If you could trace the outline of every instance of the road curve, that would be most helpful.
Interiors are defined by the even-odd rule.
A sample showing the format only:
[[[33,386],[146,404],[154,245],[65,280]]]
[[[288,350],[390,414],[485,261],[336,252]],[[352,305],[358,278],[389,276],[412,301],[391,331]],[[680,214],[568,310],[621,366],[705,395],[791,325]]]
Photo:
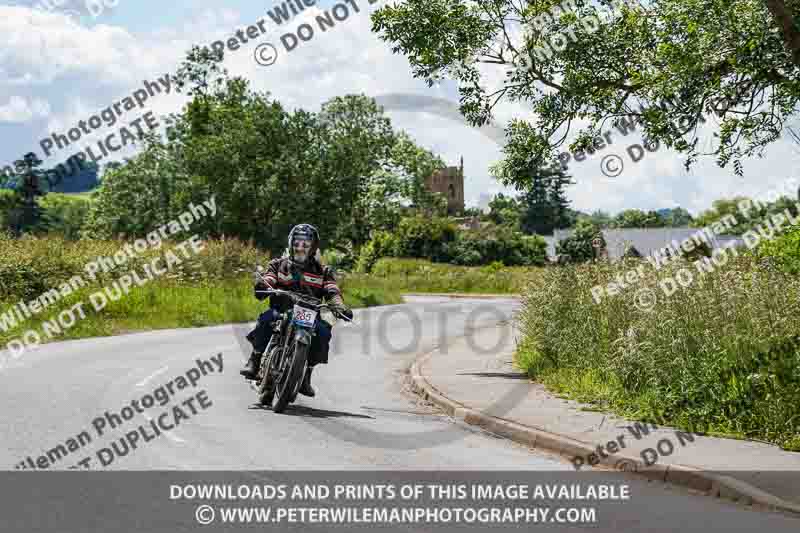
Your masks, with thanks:
[[[256,406],[254,392],[237,373],[245,358],[240,338],[249,330],[245,325],[154,332],[50,344],[13,359],[2,353],[5,366],[0,370],[1,434],[0,460],[7,471],[28,463],[84,431],[92,436],[92,442],[52,463],[49,469],[66,469],[91,456],[93,469],[158,470],[466,470],[571,471],[570,465],[560,458],[527,449],[448,418],[409,394],[404,377],[416,355],[471,331],[510,320],[518,303],[510,299],[415,297],[407,304],[356,310],[354,324],[335,326],[330,362],[315,373],[316,398],[301,397],[282,416]],[[604,531],[708,531],[704,525],[710,516],[725,531],[751,531],[767,526],[776,531],[796,531],[800,522],[784,515],[763,512],[630,476],[631,491],[658,505],[622,505]],[[175,395],[167,404],[138,411],[125,427],[140,425],[153,430],[162,413],[168,412],[178,399],[196,397],[177,426],[103,467],[96,458],[97,449],[110,446],[123,433],[107,427],[114,414],[170,382]],[[180,379],[193,369],[204,369],[208,375],[197,373],[196,387],[180,388]],[[482,349],[498,352],[511,347],[513,332],[509,329],[497,346]],[[98,417],[106,420],[105,436],[97,436]],[[213,360],[222,360],[222,372]]]

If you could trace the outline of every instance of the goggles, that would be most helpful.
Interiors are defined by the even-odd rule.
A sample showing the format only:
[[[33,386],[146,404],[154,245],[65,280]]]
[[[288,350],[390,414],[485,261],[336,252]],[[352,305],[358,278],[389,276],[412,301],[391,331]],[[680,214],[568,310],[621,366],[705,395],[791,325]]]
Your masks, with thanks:
[[[293,247],[300,248],[298,247],[310,248],[313,242],[311,238],[303,236],[299,236],[294,238],[292,243]]]

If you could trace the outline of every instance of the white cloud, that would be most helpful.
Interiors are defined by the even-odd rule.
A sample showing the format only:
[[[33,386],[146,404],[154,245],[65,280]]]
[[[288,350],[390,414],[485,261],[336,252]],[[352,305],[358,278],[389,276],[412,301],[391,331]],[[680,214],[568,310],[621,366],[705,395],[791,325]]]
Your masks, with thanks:
[[[50,106],[46,101],[39,99],[32,98],[28,101],[25,97],[19,96],[12,96],[6,105],[0,105],[0,122],[18,122],[23,123],[35,118],[40,118],[48,116],[50,112]]]
[[[55,131],[62,132],[140,87],[144,79],[152,80],[174,71],[193,43],[204,45],[232,36],[237,29],[259,22],[243,19],[239,13],[230,9],[207,10],[170,28],[157,28],[146,34],[134,34],[122,27],[99,24],[90,28],[75,24],[66,16],[4,5],[0,10],[0,31],[4,36],[4,46],[0,50],[0,90],[21,87],[46,91],[52,110],[46,130],[34,131],[30,125],[20,125],[22,135],[31,138],[31,149],[39,150],[37,141]],[[297,18],[279,27],[266,18],[267,34],[226,55],[225,65],[231,74],[246,77],[254,90],[267,91],[288,109],[317,110],[322,102],[335,96],[358,92],[374,96],[389,93],[412,93],[458,101],[452,81],[431,89],[412,77],[407,60],[371,32],[370,14],[385,2],[370,6],[361,0],[360,11],[322,33],[315,19],[325,11],[318,7],[306,8]],[[681,205],[694,212],[707,208],[716,197],[750,193],[786,178],[798,158],[791,145],[783,141],[770,146],[765,159],[744,162],[745,179],[737,178],[730,169],[719,169],[712,159],[701,159],[688,175],[682,168],[682,157],[664,148],[633,165],[624,147],[642,139],[622,136],[614,131],[614,145],[585,161],[569,166],[576,183],[569,192],[574,208],[586,211],[601,209],[612,211],[633,207],[646,209]],[[501,147],[462,121],[450,120],[421,111],[389,111],[395,125],[409,132],[421,145],[436,150],[448,164],[456,164],[462,155],[465,160],[467,204],[477,204],[482,194],[510,191],[489,177],[489,167],[501,157]],[[39,95],[11,98],[0,116],[25,117],[28,108],[31,118],[44,109],[45,101]],[[287,53],[279,37],[305,22],[316,29],[314,38]],[[626,160],[625,173],[611,180],[600,173],[600,159],[612,150]],[[156,96],[148,104],[157,116],[178,111],[185,100],[182,95]],[[497,125],[502,127],[513,117],[531,118],[530,108],[506,102],[497,107]],[[256,45],[270,41],[280,51],[275,65],[260,67],[252,57]],[[485,84],[498,88],[505,76],[504,68],[485,68]],[[99,136],[113,131],[114,127],[97,132]],[[145,110],[124,118],[131,119],[140,116]],[[7,153],[6,159],[19,155]]]

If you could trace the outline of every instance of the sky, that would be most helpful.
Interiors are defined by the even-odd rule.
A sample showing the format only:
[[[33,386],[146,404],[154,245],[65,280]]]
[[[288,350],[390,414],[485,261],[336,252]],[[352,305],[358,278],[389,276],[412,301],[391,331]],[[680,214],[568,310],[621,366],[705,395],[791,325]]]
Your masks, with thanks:
[[[73,155],[81,144],[95,142],[120,126],[105,127],[46,158],[39,143],[53,132],[65,133],[77,124],[143,87],[144,80],[154,81],[175,70],[193,43],[203,46],[262,21],[266,32],[234,51],[226,51],[225,66],[231,74],[246,77],[255,90],[266,91],[290,109],[318,110],[323,102],[335,96],[354,93],[377,97],[398,93],[458,103],[457,85],[447,80],[431,88],[413,77],[407,60],[372,33],[369,14],[392,0],[349,0],[347,19],[341,6],[337,12],[343,20],[322,33],[314,22],[315,17],[343,1],[321,0],[280,26],[267,13],[285,3],[271,0],[257,2],[196,0],[189,2],[143,0],[27,0],[0,5],[0,168],[32,150],[50,167]],[[663,147],[634,163],[624,148],[642,141],[639,132],[624,136],[611,129],[611,145],[583,162],[570,164],[569,171],[576,183],[567,191],[574,209],[589,212],[599,209],[614,213],[626,208],[655,209],[681,206],[696,214],[710,207],[715,199],[740,195],[757,196],[790,180],[800,158],[800,147],[783,138],[769,146],[762,157],[745,160],[743,177],[736,176],[731,168],[720,169],[711,157],[702,158],[687,174],[681,156]],[[464,156],[466,205],[479,205],[498,192],[515,193],[492,179],[489,168],[503,157],[497,133],[514,117],[531,117],[530,110],[517,103],[505,103],[497,108],[494,135],[471,127],[458,117],[416,106],[386,106],[395,128],[407,131],[419,144],[439,154],[449,165],[456,165]],[[149,110],[158,118],[181,110],[186,97],[174,91],[151,96],[143,108],[129,111],[121,119],[137,118]],[[280,38],[306,21],[318,28],[313,37],[287,53]],[[617,154],[626,168],[612,179],[601,174],[601,159]],[[258,65],[253,55],[265,42],[274,45],[279,54],[271,66]],[[496,86],[504,76],[503,66],[484,71],[487,86]],[[707,147],[714,131],[716,119],[711,116],[703,132]],[[130,146],[112,156],[116,159],[133,155],[138,147]]]

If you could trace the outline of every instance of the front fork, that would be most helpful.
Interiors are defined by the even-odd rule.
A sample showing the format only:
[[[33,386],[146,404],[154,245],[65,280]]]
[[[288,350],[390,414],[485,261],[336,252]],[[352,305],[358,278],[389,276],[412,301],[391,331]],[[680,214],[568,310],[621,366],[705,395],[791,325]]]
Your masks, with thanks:
[[[308,357],[310,353],[311,342],[314,335],[313,330],[301,328],[297,328],[293,335],[296,351],[301,349],[305,351],[305,358],[302,376],[300,380],[295,385],[292,396],[292,402],[296,397],[300,387],[304,379],[309,367]]]

